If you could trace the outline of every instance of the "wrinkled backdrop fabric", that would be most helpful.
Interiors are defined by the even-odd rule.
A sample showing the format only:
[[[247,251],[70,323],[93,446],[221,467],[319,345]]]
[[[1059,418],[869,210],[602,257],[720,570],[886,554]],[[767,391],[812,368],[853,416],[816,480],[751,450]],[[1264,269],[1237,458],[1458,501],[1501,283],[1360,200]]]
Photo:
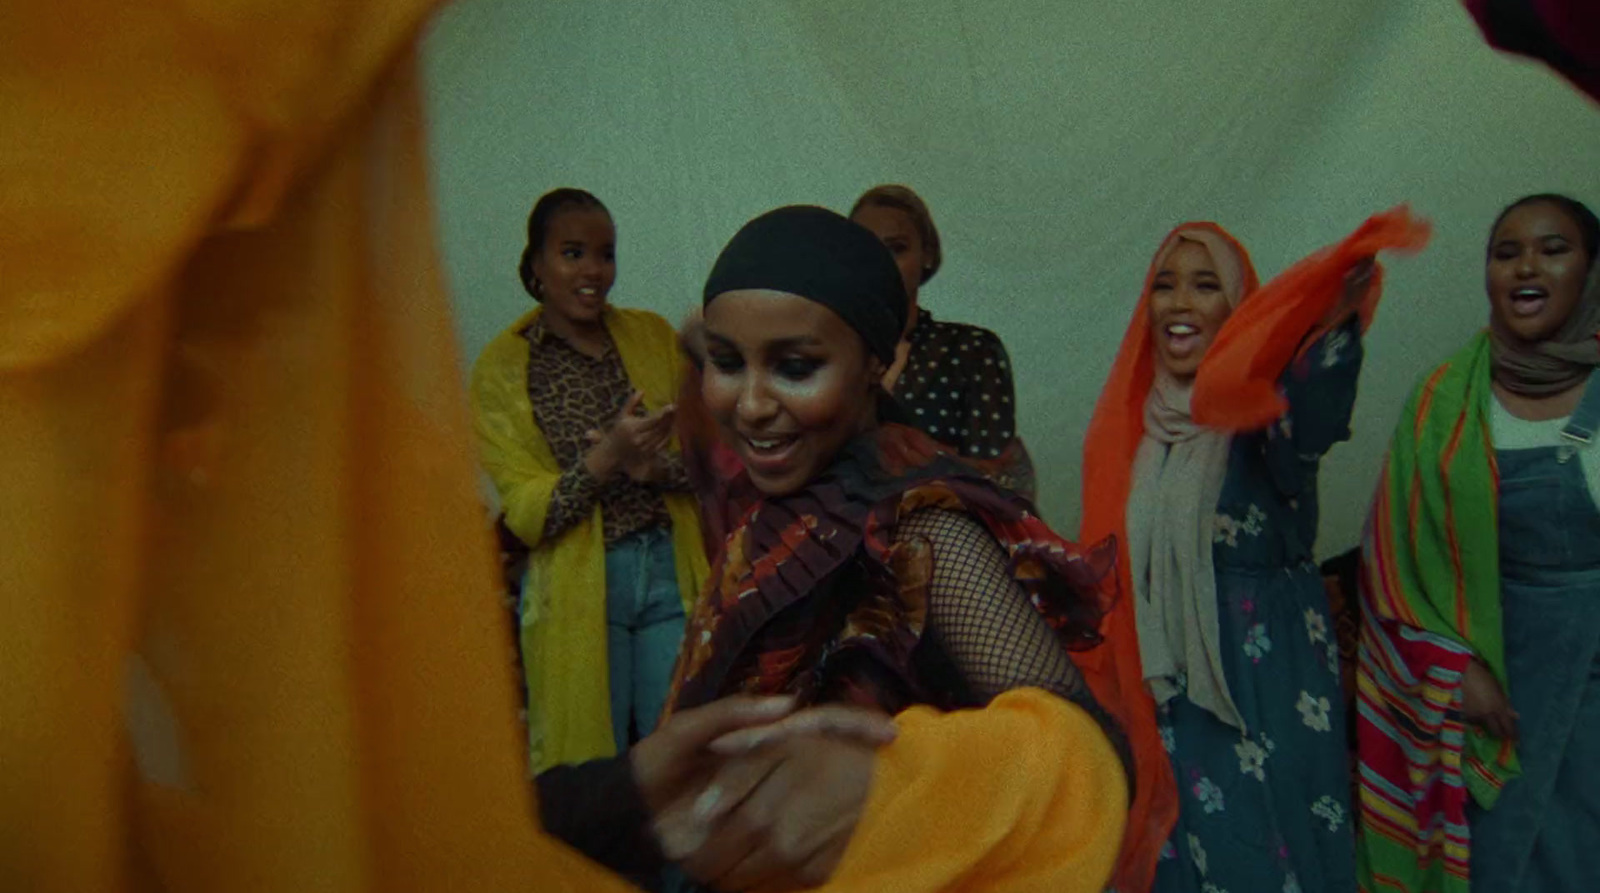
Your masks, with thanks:
[[[613,210],[620,238],[616,301],[680,320],[693,305],[716,253],[746,219],[780,204],[811,201],[844,211],[874,183],[907,182],[926,199],[942,235],[945,262],[920,299],[939,318],[984,325],[1001,335],[1014,364],[1020,429],[1038,470],[1040,511],[1059,530],[1077,529],[1083,435],[1126,324],[1126,305],[1162,237],[1181,220],[1216,220],[1249,246],[1265,282],[1316,248],[1340,240],[1376,210],[1406,203],[1437,227],[1428,251],[1390,264],[1385,308],[1370,333],[1352,439],[1325,459],[1322,555],[1355,547],[1391,431],[1411,385],[1487,322],[1482,263],[1487,229],[1500,206],[1523,193],[1565,189],[1600,207],[1593,156],[1600,129],[1594,104],[1543,65],[1489,48],[1460,0],[1360,0],[1263,6],[1257,0],[967,3],[960,0],[701,0],[692,3],[466,0],[445,11],[425,46],[424,60],[445,259],[469,357],[528,305],[515,273],[531,204],[544,189],[568,184],[593,190]]]

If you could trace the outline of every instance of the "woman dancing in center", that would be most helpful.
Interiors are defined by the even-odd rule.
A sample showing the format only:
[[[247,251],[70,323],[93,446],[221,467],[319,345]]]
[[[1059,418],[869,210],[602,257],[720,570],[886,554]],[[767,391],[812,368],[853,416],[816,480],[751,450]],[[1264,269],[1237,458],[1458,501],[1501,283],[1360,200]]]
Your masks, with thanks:
[[[717,260],[705,288],[705,402],[761,497],[730,537],[689,625],[671,700],[672,710],[695,707],[733,694],[796,694],[802,703],[847,702],[901,716],[902,725],[935,710],[979,708],[948,716],[973,736],[923,741],[904,771],[877,775],[856,836],[895,822],[897,847],[852,850],[835,881],[875,869],[890,889],[980,888],[1100,891],[1109,875],[1126,814],[1126,779],[1113,742],[1119,728],[1089,693],[1068,652],[1095,646],[1110,548],[1082,552],[1050,531],[1021,501],[899,418],[881,383],[907,322],[905,291],[891,255],[868,230],[824,208],[787,207],[760,216],[741,229]],[[761,770],[764,789],[742,799],[722,794],[717,812],[782,809],[784,788],[872,757],[872,753],[806,746],[753,756],[779,765]],[[972,764],[978,742],[1000,733],[1020,714],[1038,723],[1030,748],[1042,758],[1023,775]],[[710,853],[682,866],[689,875],[720,888],[740,888],[738,835],[723,832]],[[1021,785],[1000,795],[992,781],[1005,775]],[[1013,841],[1000,851],[986,852],[1000,838]],[[883,873],[898,858],[905,872]]]
[[[919,301],[920,289],[937,274],[942,262],[941,237],[925,202],[907,186],[888,184],[870,188],[856,200],[848,217],[874,234],[889,251],[904,284],[907,306],[907,324],[883,378],[883,385],[903,411],[905,421],[962,458],[977,460],[997,484],[1035,501],[1036,481],[1032,461],[1018,433],[1012,368],[1009,355],[996,333],[976,326],[935,320]],[[739,459],[716,438],[715,427],[698,399],[698,367],[705,365],[703,321],[697,314],[683,328],[686,351],[697,364],[685,383],[686,393],[679,399],[681,437],[687,468],[699,494],[707,546],[714,551],[754,495],[729,483],[738,478]]]

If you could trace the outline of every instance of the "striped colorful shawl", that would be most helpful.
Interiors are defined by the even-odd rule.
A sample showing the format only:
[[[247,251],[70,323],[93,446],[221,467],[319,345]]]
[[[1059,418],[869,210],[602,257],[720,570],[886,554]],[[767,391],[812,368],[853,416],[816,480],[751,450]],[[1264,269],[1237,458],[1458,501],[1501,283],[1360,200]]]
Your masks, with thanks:
[[[1464,726],[1461,713],[1463,673],[1475,656],[1505,685],[1500,601],[1497,516],[1498,472],[1487,420],[1491,396],[1489,338],[1482,334],[1430,375],[1414,393],[1395,432],[1366,531],[1361,579],[1364,614],[1358,674],[1358,738],[1360,755],[1361,873],[1363,891],[1467,891],[1469,836],[1465,812],[1469,794],[1484,806],[1492,806],[1502,785],[1520,771],[1511,745]]]

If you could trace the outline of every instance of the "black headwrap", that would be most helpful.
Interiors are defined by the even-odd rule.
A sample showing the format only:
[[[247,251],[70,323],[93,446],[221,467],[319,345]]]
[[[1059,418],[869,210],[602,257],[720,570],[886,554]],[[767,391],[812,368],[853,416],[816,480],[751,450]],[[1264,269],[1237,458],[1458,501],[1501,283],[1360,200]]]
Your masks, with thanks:
[[[704,303],[708,305],[719,295],[732,290],[759,289],[787,292],[827,306],[860,334],[870,352],[887,364],[892,364],[897,345],[906,326],[909,309],[905,286],[892,256],[871,231],[830,210],[813,206],[787,206],[765,213],[743,226],[719,255],[704,288]]]

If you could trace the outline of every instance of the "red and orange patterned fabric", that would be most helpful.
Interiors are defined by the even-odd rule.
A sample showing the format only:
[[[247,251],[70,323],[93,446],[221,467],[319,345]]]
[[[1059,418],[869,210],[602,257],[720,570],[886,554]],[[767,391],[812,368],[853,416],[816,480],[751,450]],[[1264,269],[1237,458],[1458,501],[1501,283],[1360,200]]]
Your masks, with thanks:
[[[980,469],[958,459],[928,437],[908,427],[889,423],[853,445],[836,465],[801,492],[756,503],[729,538],[689,626],[670,701],[672,710],[697,706],[734,693],[796,693],[806,702],[847,700],[874,704],[894,713],[919,702],[945,708],[960,706],[918,671],[912,655],[923,635],[931,552],[926,542],[893,539],[896,522],[922,509],[939,508],[965,512],[979,519],[1009,555],[1012,573],[1068,649],[1081,650],[1099,644],[1098,624],[1112,597],[1114,543],[1107,541],[1085,551],[1056,535],[1020,499],[991,483]]]

